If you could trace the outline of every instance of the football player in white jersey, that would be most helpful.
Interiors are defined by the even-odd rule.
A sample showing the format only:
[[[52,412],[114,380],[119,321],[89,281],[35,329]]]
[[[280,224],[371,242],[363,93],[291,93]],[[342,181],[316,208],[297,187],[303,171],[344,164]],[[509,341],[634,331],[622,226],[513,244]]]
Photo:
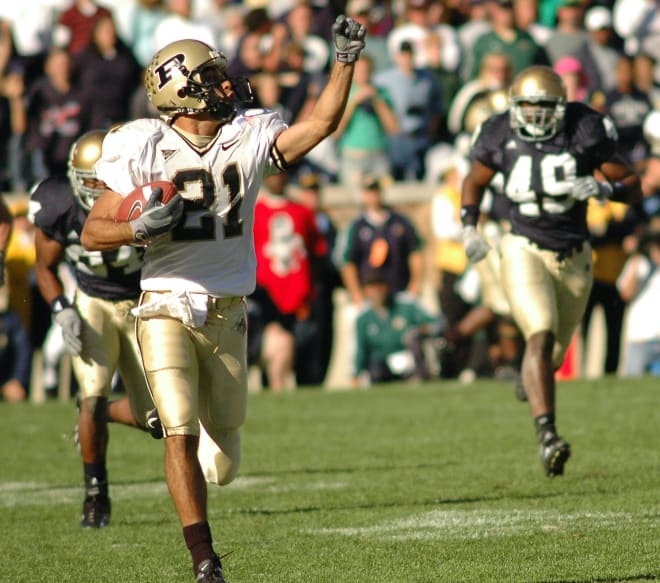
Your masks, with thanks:
[[[340,14],[332,27],[337,60],[309,117],[288,127],[275,111],[245,108],[252,95],[247,80],[227,77],[227,61],[223,54],[199,41],[183,40],[166,46],[155,55],[145,72],[145,85],[149,98],[163,119],[143,119],[125,124],[105,138],[102,157],[96,165],[98,175],[109,187],[91,210],[81,238],[86,249],[109,250],[123,244],[147,244],[141,283],[143,292],[138,309],[138,337],[149,384],[164,428],[166,480],[183,528],[197,581],[225,582],[220,561],[214,550],[207,516],[206,481],[225,485],[235,477],[240,460],[240,427],[245,420],[247,387],[245,298],[255,287],[256,265],[252,236],[254,206],[263,176],[281,171],[306,154],[336,129],[346,104],[356,60],[365,45],[365,28]],[[129,222],[115,222],[116,212],[124,197],[140,186],[159,179],[175,182],[179,193],[166,204],[161,204],[157,189],[139,217]]]
[[[541,461],[547,476],[561,475],[571,452],[568,442],[558,436],[555,424],[555,387],[554,372],[561,364],[575,330],[581,321],[592,285],[591,251],[586,221],[586,207],[589,197],[606,198],[631,203],[641,199],[640,181],[629,161],[621,154],[614,125],[609,118],[578,102],[566,103],[566,89],[560,77],[550,67],[532,66],[519,73],[510,87],[509,109],[491,117],[482,124],[473,137],[470,171],[463,184],[462,195],[463,241],[467,258],[475,263],[485,258],[491,248],[478,229],[479,206],[486,188],[497,172],[504,174],[504,193],[513,203],[509,212],[511,232],[504,234],[500,245],[502,282],[514,319],[526,341],[522,365],[522,380],[536,428]]]

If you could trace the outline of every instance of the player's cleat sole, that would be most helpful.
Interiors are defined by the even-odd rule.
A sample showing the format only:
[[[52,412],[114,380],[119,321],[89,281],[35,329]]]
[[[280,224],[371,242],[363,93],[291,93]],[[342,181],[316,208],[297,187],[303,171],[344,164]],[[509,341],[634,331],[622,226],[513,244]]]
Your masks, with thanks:
[[[196,581],[199,583],[227,583],[224,578],[220,560],[217,556],[212,559],[208,559],[199,564],[196,576]]]
[[[564,466],[571,454],[570,446],[566,441],[555,435],[547,437],[539,446],[541,462],[548,477],[552,477],[564,474]]]
[[[80,524],[81,528],[102,528],[108,525],[110,521],[111,507],[110,499],[106,496],[100,495],[95,496],[86,496],[83,505],[83,512]]]
[[[149,432],[154,439],[162,439],[164,435],[161,421],[158,414],[157,409],[154,408],[149,411],[146,416],[146,427]]]

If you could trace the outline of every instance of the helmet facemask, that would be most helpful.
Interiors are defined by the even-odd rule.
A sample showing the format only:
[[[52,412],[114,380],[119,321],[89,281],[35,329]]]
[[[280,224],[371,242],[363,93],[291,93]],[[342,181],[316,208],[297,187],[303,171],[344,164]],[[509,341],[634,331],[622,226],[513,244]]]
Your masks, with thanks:
[[[197,98],[200,102],[201,107],[189,112],[197,112],[201,111],[213,113],[221,120],[227,120],[232,118],[238,105],[252,100],[252,91],[247,79],[230,79],[226,73],[225,67],[226,61],[222,56],[206,63],[197,69],[187,74],[187,84],[179,91],[185,95],[183,96]],[[243,95],[239,95],[236,85],[240,86]],[[244,92],[247,85],[247,96]]]
[[[565,114],[565,103],[559,99],[519,97],[511,99],[510,116],[511,126],[521,139],[529,141],[540,141],[552,138],[559,130]]]

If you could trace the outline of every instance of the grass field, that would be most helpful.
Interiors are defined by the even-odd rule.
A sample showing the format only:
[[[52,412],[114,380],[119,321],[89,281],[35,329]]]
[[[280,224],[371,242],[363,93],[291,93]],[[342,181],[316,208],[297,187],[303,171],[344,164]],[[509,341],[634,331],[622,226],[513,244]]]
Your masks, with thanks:
[[[239,477],[230,487],[209,489],[210,521],[220,553],[232,552],[223,560],[229,583],[626,582],[660,580],[660,383],[656,380],[623,381],[608,379],[560,384],[558,428],[574,450],[563,477],[548,480],[542,472],[527,406],[514,399],[511,385],[484,381],[467,386],[452,383],[383,387],[357,392],[303,390],[282,396],[251,394],[248,419],[243,434],[243,463]],[[96,532],[78,528],[82,497],[82,466],[70,439],[76,413],[73,403],[50,402],[40,406],[0,404],[0,582],[193,582],[192,573],[177,518],[163,482],[162,443],[128,428],[112,426],[108,465],[113,505],[112,525]]]

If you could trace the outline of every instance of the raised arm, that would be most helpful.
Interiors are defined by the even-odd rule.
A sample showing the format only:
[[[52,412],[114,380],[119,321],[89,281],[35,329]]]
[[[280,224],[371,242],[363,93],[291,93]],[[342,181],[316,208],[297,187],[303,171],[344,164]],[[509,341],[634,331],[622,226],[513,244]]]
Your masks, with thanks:
[[[278,136],[275,145],[287,164],[291,164],[303,157],[324,139],[336,130],[345,109],[352,81],[354,64],[364,46],[365,28],[349,18],[339,15],[333,26],[333,38],[338,60],[332,68],[329,79],[310,113],[309,117],[290,126]]]

